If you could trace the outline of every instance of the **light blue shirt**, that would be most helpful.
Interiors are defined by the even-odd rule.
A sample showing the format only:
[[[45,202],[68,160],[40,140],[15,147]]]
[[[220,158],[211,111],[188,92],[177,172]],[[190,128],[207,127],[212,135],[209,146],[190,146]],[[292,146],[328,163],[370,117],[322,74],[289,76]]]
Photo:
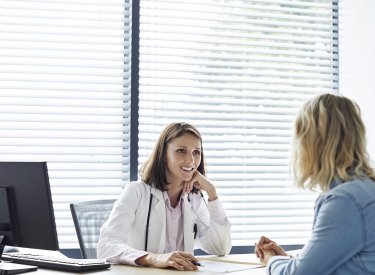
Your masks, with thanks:
[[[375,274],[375,182],[367,178],[363,178],[343,183],[339,183],[333,182],[329,191],[318,198],[315,207],[315,214],[312,235],[309,241],[303,248],[301,252],[296,258],[290,259],[289,257],[279,256],[272,257],[267,266],[267,273],[275,275],[360,275]]]

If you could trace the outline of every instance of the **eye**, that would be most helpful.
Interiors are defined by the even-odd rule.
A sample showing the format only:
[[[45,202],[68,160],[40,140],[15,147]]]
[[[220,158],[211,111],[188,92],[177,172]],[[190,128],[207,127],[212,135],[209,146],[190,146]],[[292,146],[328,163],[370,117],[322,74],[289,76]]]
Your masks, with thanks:
[[[184,153],[185,151],[185,149],[177,149],[176,152],[179,153]]]
[[[201,152],[198,150],[196,150],[192,153],[195,155],[201,155]]]

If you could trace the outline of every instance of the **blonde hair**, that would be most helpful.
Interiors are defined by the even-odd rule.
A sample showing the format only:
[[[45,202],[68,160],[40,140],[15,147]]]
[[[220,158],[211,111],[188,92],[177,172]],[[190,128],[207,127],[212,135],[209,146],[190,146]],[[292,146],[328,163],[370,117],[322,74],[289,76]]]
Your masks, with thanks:
[[[154,187],[162,191],[167,191],[167,184],[165,171],[166,167],[164,160],[168,143],[172,141],[172,140],[185,134],[191,134],[195,136],[200,140],[202,148],[201,149],[201,162],[197,169],[202,175],[205,175],[205,169],[203,147],[201,135],[199,131],[193,125],[183,122],[176,122],[170,124],[164,129],[160,135],[150,156],[146,162],[142,166],[140,170],[140,174],[141,178],[145,183]]]
[[[369,164],[369,160],[366,151],[365,128],[360,115],[360,110],[357,104],[343,96],[338,96],[330,94],[323,94],[312,99],[305,104],[298,113],[295,123],[294,144],[292,151],[292,169],[296,185],[302,188],[316,190],[318,188],[323,191],[329,190],[331,182],[336,178],[346,182],[356,177],[369,177],[375,180],[375,175],[374,170]]]

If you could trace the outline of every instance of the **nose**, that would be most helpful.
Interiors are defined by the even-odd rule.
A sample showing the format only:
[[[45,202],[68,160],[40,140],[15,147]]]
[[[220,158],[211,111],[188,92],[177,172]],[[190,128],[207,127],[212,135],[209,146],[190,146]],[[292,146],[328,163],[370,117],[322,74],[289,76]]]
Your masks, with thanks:
[[[190,164],[193,164],[194,162],[194,157],[193,153],[188,153],[190,154],[186,154],[186,158],[185,161]]]

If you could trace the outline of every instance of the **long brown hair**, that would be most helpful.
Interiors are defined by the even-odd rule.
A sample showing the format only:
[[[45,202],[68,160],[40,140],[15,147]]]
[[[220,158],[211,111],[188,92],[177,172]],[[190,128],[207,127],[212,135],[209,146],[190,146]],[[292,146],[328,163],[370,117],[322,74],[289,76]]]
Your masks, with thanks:
[[[190,124],[183,122],[176,122],[168,125],[161,133],[150,156],[146,162],[142,166],[140,170],[140,174],[141,178],[145,183],[150,185],[162,191],[167,191],[167,182],[165,172],[166,169],[165,160],[166,149],[169,142],[174,139],[180,137],[185,134],[189,133],[194,135],[200,140],[202,148],[201,149],[201,162],[197,169],[202,175],[205,175],[205,169],[203,148],[201,135],[197,129]]]
[[[375,175],[374,170],[369,164],[369,159],[366,150],[365,127],[361,119],[360,109],[356,103],[343,96],[338,96],[331,94],[323,94],[312,99],[305,104],[299,112],[296,119],[295,126],[293,156],[293,172],[296,182],[299,187],[315,190],[318,186],[323,192],[328,190],[333,179],[337,178],[344,181],[350,180],[356,177],[362,177],[366,176],[375,180]]]

